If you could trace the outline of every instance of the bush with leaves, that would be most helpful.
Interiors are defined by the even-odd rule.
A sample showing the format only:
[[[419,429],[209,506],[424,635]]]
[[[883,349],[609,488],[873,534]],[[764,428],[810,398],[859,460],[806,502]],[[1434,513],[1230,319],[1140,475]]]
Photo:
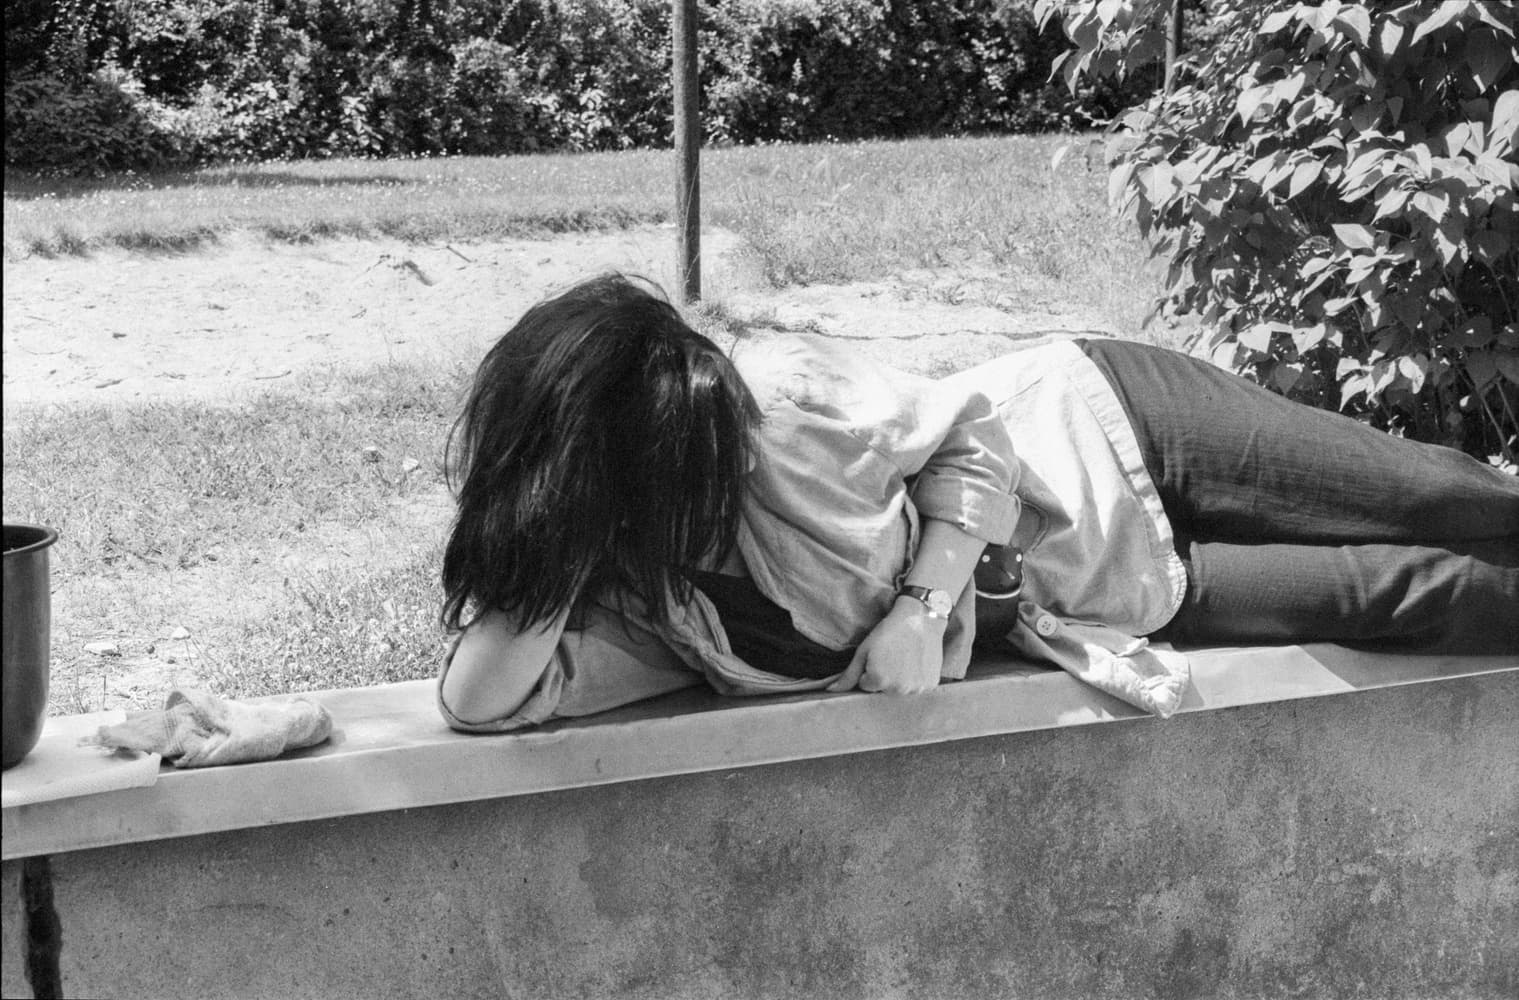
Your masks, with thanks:
[[[727,0],[704,8],[701,42],[705,125],[710,136],[720,142],[805,141],[1082,128],[1148,93],[1153,81],[1129,81],[1127,96],[1107,80],[1070,94],[1048,84],[1048,65],[1061,46],[1059,32],[1035,25],[1033,0]]]
[[[443,108],[446,104],[450,68],[445,61],[422,55],[401,55],[379,59],[372,67],[373,74],[365,95],[376,135],[381,137],[376,152],[381,155],[437,155],[447,151],[445,131],[448,124]]]
[[[25,85],[7,99],[18,117],[28,94],[87,119],[74,101],[103,100],[93,79],[107,64],[131,89],[124,97],[139,111],[141,147],[101,152],[99,134],[83,127],[47,134],[34,114],[31,129],[7,138],[8,164],[55,167],[70,160],[67,139],[78,136],[80,165],[144,168],[162,160],[164,152],[206,160],[648,148],[671,143],[670,0],[47,0],[18,0],[7,8],[7,82],[48,77],[60,82],[46,93]],[[1099,83],[1073,96],[1049,84],[1045,68],[1061,44],[1058,32],[1034,25],[1031,0],[703,0],[699,7],[703,120],[709,140],[725,143],[897,137],[1086,127],[1127,103],[1111,83]],[[1135,100],[1153,87],[1153,75],[1129,83]],[[111,141],[130,137],[113,126]]]
[[[1188,57],[1173,93],[1157,95],[1124,119],[1134,133],[1117,160],[1109,188],[1115,204],[1130,211],[1170,265],[1158,311],[1201,317],[1198,349],[1292,398],[1347,412],[1384,429],[1513,464],[1519,457],[1519,118],[1519,13],[1513,3],[1448,0],[1361,3],[1212,0],[1215,44]],[[1075,47],[1059,67],[1068,79],[1121,72],[1154,59],[1162,48],[1167,0],[1040,0],[1041,17],[1059,16]]]
[[[495,154],[524,152],[536,147],[529,135],[527,122],[528,108],[521,82],[520,62],[515,51],[508,46],[488,39],[473,38],[454,48],[449,86],[450,114],[445,136],[449,151],[462,154]]]
[[[193,100],[204,82],[227,80],[247,56],[254,34],[258,7],[253,2],[143,2],[139,0],[119,0],[111,5],[104,29],[113,60],[141,81],[145,94],[161,102],[185,104]]]
[[[9,0],[5,5],[4,32],[4,72],[6,81],[34,77],[49,71],[48,58],[57,15],[57,0]]]
[[[18,165],[53,173],[102,175],[109,172],[177,164],[189,159],[178,142],[162,128],[171,116],[167,110],[144,98],[138,90],[107,68],[81,81],[68,81],[49,74],[8,80],[4,100],[6,166]]]

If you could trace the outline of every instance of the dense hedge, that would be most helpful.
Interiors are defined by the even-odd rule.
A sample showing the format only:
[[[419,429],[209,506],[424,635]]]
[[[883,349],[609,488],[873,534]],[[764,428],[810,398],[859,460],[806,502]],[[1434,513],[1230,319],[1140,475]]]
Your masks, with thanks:
[[[653,147],[667,144],[670,133],[669,0],[13,0],[6,8],[6,164],[89,172],[218,160],[349,155],[389,156]],[[1153,79],[1070,92],[1048,83],[1049,64],[1063,46],[1058,29],[1038,30],[1032,15],[1033,0],[704,0],[701,11],[703,117],[709,141],[743,143],[1041,130],[1090,124],[1147,93]]]

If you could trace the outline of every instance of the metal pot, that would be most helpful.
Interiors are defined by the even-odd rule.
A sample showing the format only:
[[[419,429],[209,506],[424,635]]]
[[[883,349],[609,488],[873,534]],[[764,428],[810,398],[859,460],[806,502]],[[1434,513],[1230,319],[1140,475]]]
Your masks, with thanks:
[[[47,707],[50,667],[50,579],[48,550],[58,537],[54,529],[22,524],[3,524],[3,628],[0,632],[3,648],[3,734],[3,768],[9,768],[20,762],[39,740]]]

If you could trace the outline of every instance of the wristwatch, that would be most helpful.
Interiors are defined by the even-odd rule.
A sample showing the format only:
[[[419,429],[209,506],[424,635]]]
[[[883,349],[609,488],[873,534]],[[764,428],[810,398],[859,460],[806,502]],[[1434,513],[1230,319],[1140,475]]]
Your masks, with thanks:
[[[905,596],[919,601],[926,607],[928,617],[945,620],[949,618],[955,602],[947,591],[912,585],[904,585],[897,591],[897,597]]]

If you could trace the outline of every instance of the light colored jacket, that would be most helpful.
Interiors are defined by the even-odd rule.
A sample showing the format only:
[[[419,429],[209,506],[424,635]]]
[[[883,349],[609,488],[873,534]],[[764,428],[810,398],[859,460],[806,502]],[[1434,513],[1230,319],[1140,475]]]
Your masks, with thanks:
[[[1054,665],[1123,700],[1164,716],[1175,710],[1187,681],[1186,658],[1138,638],[1161,627],[1177,611],[1186,576],[1153,484],[1145,471],[1132,428],[1104,377],[1075,344],[1063,342],[1020,351],[938,381],[882,367],[822,337],[740,343],[733,358],[760,407],[762,421],[738,538],[739,551],[758,589],[789,612],[799,633],[833,650],[856,646],[886,614],[916,552],[922,517],[948,521],[990,544],[1018,543],[1025,551],[1025,587],[1019,606],[1019,625],[1008,638],[1029,658]],[[650,622],[635,599],[604,602],[564,636],[533,697],[511,718],[478,725],[461,723],[440,705],[451,725],[469,731],[501,731],[566,715],[582,715],[688,685],[699,675],[722,694],[744,695],[819,690],[833,679],[794,679],[754,668],[733,654],[713,604],[698,590],[666,622]],[[946,632],[943,679],[962,679],[970,663],[977,595],[969,582],[959,597]]]

